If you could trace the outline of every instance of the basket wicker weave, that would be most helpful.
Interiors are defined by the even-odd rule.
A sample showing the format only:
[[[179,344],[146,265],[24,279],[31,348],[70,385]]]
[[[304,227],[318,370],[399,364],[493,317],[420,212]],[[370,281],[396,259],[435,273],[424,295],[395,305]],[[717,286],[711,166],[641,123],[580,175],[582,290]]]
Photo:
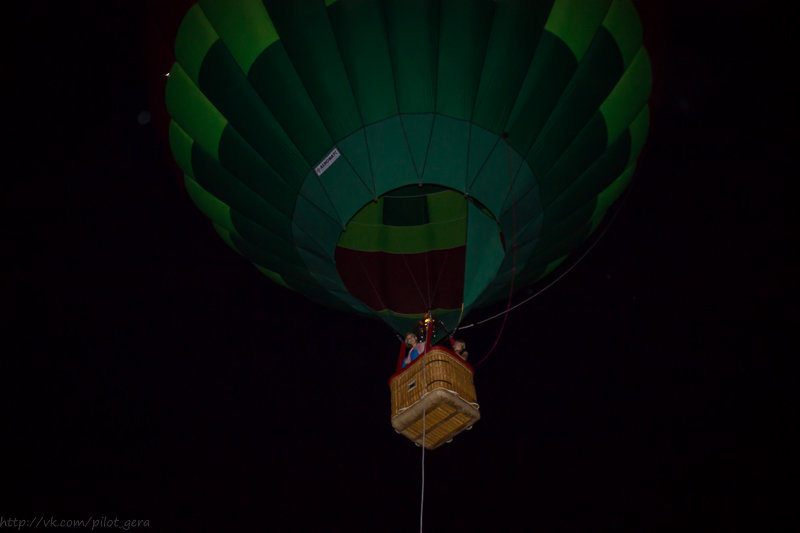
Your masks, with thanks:
[[[450,352],[438,346],[434,346],[405,369],[390,379],[392,424],[396,431],[402,434],[419,445],[423,445],[423,414],[424,416],[424,444],[427,449],[434,449],[451,440],[456,435],[466,429],[470,429],[475,422],[480,419],[479,407],[477,403],[472,370],[464,361]]]

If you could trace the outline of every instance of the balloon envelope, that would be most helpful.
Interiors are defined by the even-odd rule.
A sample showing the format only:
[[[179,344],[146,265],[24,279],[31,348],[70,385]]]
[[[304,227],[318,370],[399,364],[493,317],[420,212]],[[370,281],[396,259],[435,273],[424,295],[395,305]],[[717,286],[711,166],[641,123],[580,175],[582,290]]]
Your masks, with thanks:
[[[192,200],[212,221],[222,239],[274,281],[327,305],[381,318],[401,333],[430,310],[451,329],[473,308],[506,297],[512,280],[520,288],[547,275],[593,232],[631,178],[647,134],[651,70],[634,4],[623,0],[470,0],[207,1],[191,6],[178,31],[166,91],[171,146]]]

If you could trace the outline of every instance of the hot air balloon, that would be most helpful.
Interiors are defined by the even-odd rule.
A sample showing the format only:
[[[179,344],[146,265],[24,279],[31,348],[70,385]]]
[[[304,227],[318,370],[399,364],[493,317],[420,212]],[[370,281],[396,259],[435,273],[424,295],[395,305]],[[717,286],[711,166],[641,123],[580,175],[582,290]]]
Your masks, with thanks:
[[[175,58],[166,86],[172,154],[185,175],[186,190],[225,242],[273,281],[328,306],[382,319],[400,335],[412,330],[426,317],[442,325],[441,331],[453,331],[472,309],[504,299],[512,286],[519,289],[544,278],[595,231],[609,208],[630,182],[648,131],[651,69],[635,7],[627,0],[263,0],[201,0],[187,11],[175,37]],[[432,434],[463,414],[462,420],[425,446],[434,448],[477,420],[471,367],[446,349],[433,350],[398,373],[406,375],[393,403],[393,417],[410,410],[410,403],[432,391],[412,375],[428,357],[439,357],[458,367],[463,384],[441,413],[427,405],[428,430]],[[413,441],[415,419],[402,429]],[[426,328],[428,345],[440,334]]]

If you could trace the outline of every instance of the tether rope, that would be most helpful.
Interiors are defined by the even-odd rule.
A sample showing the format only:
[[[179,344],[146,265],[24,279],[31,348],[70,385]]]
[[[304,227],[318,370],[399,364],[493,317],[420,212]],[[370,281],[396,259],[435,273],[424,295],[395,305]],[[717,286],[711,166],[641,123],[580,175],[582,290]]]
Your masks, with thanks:
[[[425,449],[426,427],[426,398],[428,385],[426,375],[426,370],[427,362],[424,360],[420,362],[423,364],[423,379],[424,387],[422,399],[423,404],[422,427],[422,448],[421,471],[421,487],[420,510],[420,533],[423,533],[423,515],[424,505],[425,483]],[[428,340],[426,337],[426,351],[425,356],[427,357]]]

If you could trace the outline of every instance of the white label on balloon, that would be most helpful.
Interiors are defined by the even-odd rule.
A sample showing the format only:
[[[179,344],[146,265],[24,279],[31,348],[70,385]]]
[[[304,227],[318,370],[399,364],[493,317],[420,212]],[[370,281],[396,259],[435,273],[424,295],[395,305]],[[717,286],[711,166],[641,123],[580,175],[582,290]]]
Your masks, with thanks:
[[[314,168],[317,176],[321,176],[339,157],[340,153],[336,147],[322,160],[322,162]]]

